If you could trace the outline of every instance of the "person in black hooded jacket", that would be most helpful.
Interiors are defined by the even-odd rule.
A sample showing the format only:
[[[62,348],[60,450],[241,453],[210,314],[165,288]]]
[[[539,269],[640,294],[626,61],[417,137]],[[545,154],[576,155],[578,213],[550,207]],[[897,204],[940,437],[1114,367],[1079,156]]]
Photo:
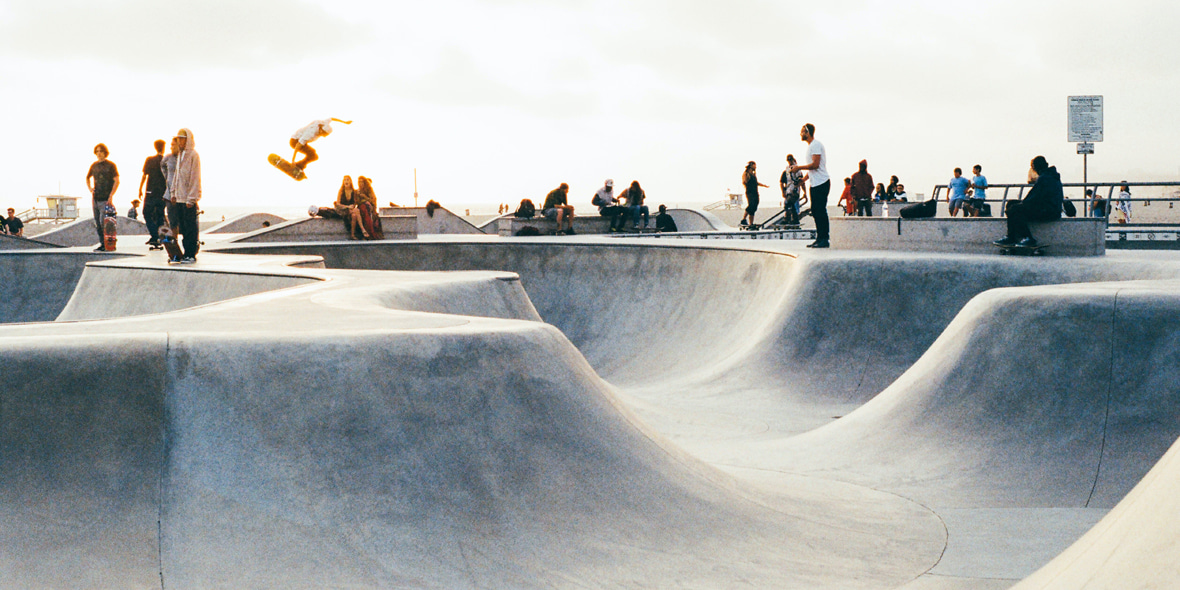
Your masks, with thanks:
[[[1064,196],[1060,176],[1055,167],[1049,166],[1044,156],[1036,156],[1030,164],[1037,176],[1034,186],[1022,200],[1008,203],[1005,212],[1008,227],[1007,236],[994,242],[999,247],[1009,246],[1034,247],[1038,245],[1037,240],[1032,237],[1028,224],[1032,221],[1053,221],[1061,218]]]

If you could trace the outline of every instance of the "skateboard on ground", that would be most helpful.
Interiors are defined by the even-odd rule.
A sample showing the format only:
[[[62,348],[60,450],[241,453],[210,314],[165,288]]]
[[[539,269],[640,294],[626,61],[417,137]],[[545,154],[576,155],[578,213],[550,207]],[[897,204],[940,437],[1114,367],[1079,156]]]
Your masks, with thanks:
[[[117,219],[113,209],[109,205],[104,212],[104,217],[102,225],[104,234],[103,247],[105,251],[115,251],[117,242]]]
[[[1020,246],[1016,245],[1006,246],[997,246],[1000,250],[1000,255],[1012,255],[1035,256],[1043,255],[1043,250],[1049,246],[1046,244],[1039,244],[1036,246]]]
[[[273,153],[268,156],[269,163],[295,180],[300,181],[307,178],[303,170],[300,169],[276,154]]]
[[[158,233],[159,237],[159,241],[166,251],[170,262],[179,262],[182,257],[182,252],[180,246],[177,242],[176,237],[167,226],[160,228]]]

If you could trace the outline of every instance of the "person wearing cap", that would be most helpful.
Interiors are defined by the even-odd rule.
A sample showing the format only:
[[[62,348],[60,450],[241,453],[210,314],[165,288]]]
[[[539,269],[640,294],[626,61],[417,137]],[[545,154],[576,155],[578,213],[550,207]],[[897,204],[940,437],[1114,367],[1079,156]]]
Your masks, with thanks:
[[[308,164],[318,159],[318,155],[315,149],[311,147],[310,143],[321,137],[325,137],[332,132],[331,122],[339,122],[347,125],[353,122],[334,118],[316,120],[301,128],[292,135],[289,144],[295,151],[292,157],[292,164],[300,170],[304,170]],[[303,154],[304,158],[296,163],[295,159],[297,154]]]
[[[177,211],[179,215],[179,231],[182,237],[182,263],[191,263],[196,261],[196,255],[199,249],[199,224],[198,219],[199,209],[198,204],[201,197],[201,174],[200,157],[195,148],[195,140],[190,129],[182,128],[177,132],[176,141],[178,152],[176,159],[176,167],[169,191],[173,202],[177,205]]]
[[[619,205],[618,200],[613,193],[613,179],[606,179],[603,187],[597,190],[592,200],[592,204],[598,207],[601,216],[610,218],[610,223],[609,232],[617,232],[623,230],[626,222],[626,214],[630,212],[627,208]]]
[[[104,244],[103,213],[106,207],[110,202],[119,185],[119,175],[116,165],[107,159],[109,151],[105,144],[99,143],[94,148],[93,152],[97,159],[89,168],[86,178],[87,187],[92,194],[92,208],[99,244],[95,251],[106,251]]]

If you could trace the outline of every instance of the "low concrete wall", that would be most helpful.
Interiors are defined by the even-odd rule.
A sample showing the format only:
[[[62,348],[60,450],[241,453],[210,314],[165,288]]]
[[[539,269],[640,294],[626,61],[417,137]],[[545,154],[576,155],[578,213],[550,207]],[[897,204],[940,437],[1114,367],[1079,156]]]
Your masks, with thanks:
[[[350,236],[342,220],[317,217],[310,217],[284,222],[254,231],[228,241],[235,243],[248,242],[296,242],[349,240]],[[380,215],[385,239],[417,239],[417,218],[412,215]]]
[[[874,217],[831,217],[831,245],[838,249],[883,250],[965,253],[995,253],[998,249],[991,243],[1007,234],[1006,218],[932,218],[910,219]],[[1058,221],[1030,224],[1031,231],[1040,243],[1049,246],[1043,254],[1054,256],[1100,256],[1105,254],[1105,220],[1092,218],[1064,218]]]
[[[536,217],[530,218],[503,217],[495,220],[496,233],[501,236],[511,236],[524,227],[535,227],[544,235],[553,235],[557,229],[557,223],[538,214]],[[573,228],[576,233],[583,234],[605,234],[609,233],[610,222],[609,218],[603,217],[596,215],[583,217],[575,215],[573,222]]]

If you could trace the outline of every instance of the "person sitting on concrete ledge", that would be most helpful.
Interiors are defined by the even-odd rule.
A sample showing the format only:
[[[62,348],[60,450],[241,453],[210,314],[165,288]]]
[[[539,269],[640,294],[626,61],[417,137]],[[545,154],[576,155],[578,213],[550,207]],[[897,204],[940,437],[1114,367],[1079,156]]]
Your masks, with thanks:
[[[546,218],[557,221],[557,234],[573,235],[572,221],[574,216],[574,207],[568,204],[568,197],[569,185],[562,182],[559,187],[548,193],[541,212]],[[563,232],[562,227],[564,219],[568,229]]]
[[[1005,212],[1007,218],[1008,232],[1005,237],[993,243],[1001,247],[1015,246],[1035,248],[1038,244],[1029,231],[1028,223],[1034,221],[1053,221],[1061,218],[1064,197],[1062,184],[1056,168],[1049,165],[1043,156],[1038,155],[1031,162],[1032,171],[1036,173],[1036,180],[1034,185],[1022,200],[1008,203]]]
[[[905,190],[903,184],[897,184],[895,188],[895,192],[892,198],[888,201],[891,203],[904,202],[908,202],[908,194]]]
[[[627,208],[619,205],[618,200],[613,193],[613,179],[606,179],[603,187],[597,190],[592,200],[592,204],[598,207],[600,216],[610,218],[610,232],[616,232],[624,229],[626,222],[626,217],[629,212]]]
[[[656,230],[659,232],[677,232],[678,230],[675,222],[671,215],[667,214],[667,209],[665,205],[661,204],[658,209],[658,214],[655,219]]]
[[[632,181],[629,187],[622,192],[619,196],[620,200],[624,200],[631,214],[633,229],[640,230],[640,219],[642,218],[642,228],[646,229],[649,222],[649,209],[644,203],[646,197],[644,192],[637,181]]]

